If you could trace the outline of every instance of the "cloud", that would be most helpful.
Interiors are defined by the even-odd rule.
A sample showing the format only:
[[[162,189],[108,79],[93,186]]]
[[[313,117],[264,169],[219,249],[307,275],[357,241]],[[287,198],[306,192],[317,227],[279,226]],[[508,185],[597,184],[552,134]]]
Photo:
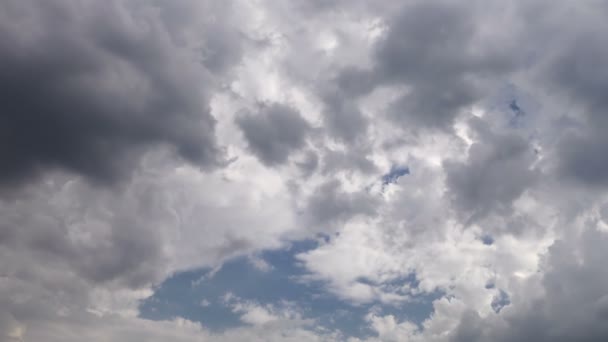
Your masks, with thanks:
[[[250,149],[260,160],[263,163],[270,166],[284,164],[292,152],[299,149],[304,145],[307,132],[310,128],[309,124],[304,120],[298,111],[285,105],[279,104],[262,105],[256,114],[248,113],[244,113],[235,120],[242,131]]]
[[[368,216],[374,216],[378,202],[373,196],[363,191],[351,193],[344,192],[341,188],[340,182],[333,180],[325,183],[315,190],[313,194],[307,199],[306,211],[309,215],[311,224],[324,230],[331,229],[333,225],[340,225],[354,217],[359,215]]]
[[[10,312],[0,311],[0,331],[2,331],[0,337],[0,341],[5,342],[13,342],[22,341],[25,330],[23,326],[18,323]]]
[[[482,318],[475,313],[470,312],[464,315],[454,335],[453,341],[514,341],[532,339],[539,341],[599,341],[608,337],[608,331],[605,326],[606,318],[606,295],[604,290],[607,279],[600,266],[604,251],[596,247],[606,242],[607,235],[589,226],[578,236],[569,241],[558,241],[550,247],[542,268],[543,274],[539,282],[544,294],[531,298],[518,300],[513,308],[503,308],[505,314],[496,321],[490,317]],[[526,286],[534,286],[534,278]]]
[[[363,114],[358,106],[350,98],[370,91],[373,86],[373,79],[368,71],[351,68],[346,68],[341,71],[336,79],[331,81],[333,88],[330,87],[323,96],[326,107],[324,119],[327,128],[332,137],[340,139],[351,143],[366,136],[366,131],[369,125],[368,120]]]
[[[222,158],[214,135],[215,120],[210,113],[208,102],[211,90],[217,82],[212,74],[217,65],[205,66],[198,62],[205,58],[197,47],[198,42],[179,37],[196,27],[184,27],[173,21],[182,19],[155,15],[160,10],[167,13],[161,5],[112,1],[106,7],[67,0],[57,0],[42,4],[29,1],[9,1],[2,4],[0,88],[4,95],[0,105],[4,114],[1,119],[2,138],[0,182],[10,185],[23,182],[45,170],[60,168],[84,175],[97,182],[112,182],[127,175],[144,151],[158,145],[169,145],[183,158],[203,168],[216,167]],[[222,60],[239,60],[239,48],[228,49],[212,44],[205,47]],[[228,44],[239,45],[238,35],[224,35]],[[200,10],[190,3],[190,11]]]
[[[507,2],[405,1],[168,1],[110,0],[102,4],[79,0],[7,1],[0,4],[0,265],[0,341],[321,341],[603,341],[607,339],[608,286],[604,264],[607,239],[606,156],[606,6],[596,1],[582,3],[540,0]]]
[[[279,305],[262,305],[253,301],[244,300],[228,292],[224,297],[225,305],[229,306],[233,312],[240,315],[240,320],[247,324],[255,326],[267,326],[272,324],[276,324],[281,321],[287,321],[292,320],[296,322],[301,319],[301,314],[289,303],[284,302]]]
[[[530,187],[537,177],[537,175],[532,166],[535,160],[535,156],[531,142],[515,134],[495,134],[486,123],[479,119],[473,117],[470,127],[478,136],[468,150],[468,158],[463,162],[446,162],[444,166],[447,177],[447,185],[455,207],[470,215],[471,219],[481,218],[493,210],[505,211],[511,209],[511,203],[521,196],[524,191]]]
[[[17,199],[5,199],[0,202],[0,210],[2,214],[0,246],[1,263],[0,293],[2,308],[15,316],[16,321],[27,328],[28,335],[31,326],[43,327],[42,323],[60,326],[65,326],[58,319],[73,320],[89,310],[104,313],[137,311],[137,301],[148,296],[147,290],[175,271],[204,266],[215,267],[231,257],[281,245],[281,235],[295,227],[287,209],[273,206],[263,193],[257,193],[258,199],[241,191],[245,183],[224,181],[221,174],[205,175],[193,167],[170,170],[173,164],[166,164],[169,168],[162,172],[149,170],[148,177],[140,173],[123,189],[101,189],[81,179],[70,179],[69,176],[46,178],[43,186],[31,187]],[[124,293],[126,300],[121,300],[120,293]],[[221,189],[221,203],[217,201]],[[274,225],[266,231],[270,221]],[[227,189],[234,186],[232,193]],[[281,206],[287,203],[283,198]]]
[[[456,117],[465,109],[473,104],[485,95],[481,85],[487,82],[493,82],[493,78],[511,71],[517,66],[518,58],[508,50],[509,42],[504,41],[502,46],[486,40],[493,39],[491,34],[487,37],[481,34],[483,19],[475,5],[471,4],[465,6],[448,1],[432,1],[406,3],[396,14],[388,16],[386,33],[377,42],[373,55],[373,66],[367,78],[375,81],[376,86],[389,85],[397,85],[404,90],[398,100],[391,104],[388,116],[395,123],[410,129],[450,129]]]

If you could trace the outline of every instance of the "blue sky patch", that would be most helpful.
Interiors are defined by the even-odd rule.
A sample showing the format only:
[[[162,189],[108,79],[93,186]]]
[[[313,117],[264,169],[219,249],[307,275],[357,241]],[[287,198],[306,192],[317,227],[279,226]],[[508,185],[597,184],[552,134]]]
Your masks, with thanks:
[[[483,244],[489,246],[494,244],[494,239],[491,235],[485,234],[486,235],[482,235],[480,239]]]
[[[509,108],[512,114],[512,116],[509,123],[512,127],[521,127],[522,124],[523,126],[523,119],[525,115],[524,111],[519,104],[517,99],[512,99],[509,103]]]
[[[299,309],[304,318],[316,319],[318,326],[334,330],[340,330],[345,336],[367,337],[373,333],[365,321],[365,316],[371,311],[383,315],[391,314],[400,320],[408,320],[420,325],[433,312],[432,301],[440,297],[440,293],[427,294],[416,296],[411,302],[395,305],[386,305],[378,302],[356,305],[340,299],[325,290],[325,284],[321,282],[301,281],[300,277],[309,274],[295,257],[299,254],[316,248],[319,244],[315,239],[295,242],[285,249],[265,251],[255,258],[268,268],[260,267],[248,257],[237,258],[224,264],[219,270],[204,269],[179,273],[166,280],[158,287],[153,295],[140,303],[140,317],[153,320],[164,320],[180,317],[199,322],[212,331],[219,331],[245,325],[241,320],[241,314],[235,311],[226,303],[225,298],[228,293],[243,300],[254,301],[262,305],[280,306],[287,301]],[[391,287],[406,284],[416,288],[418,282],[414,274],[382,285]]]
[[[501,313],[500,312],[503,308],[511,303],[509,295],[503,290],[499,290],[497,295],[492,299],[491,305],[492,309],[497,313]]]
[[[388,173],[382,176],[382,184],[385,185],[396,183],[399,178],[405,175],[411,174],[410,173],[410,169],[406,166],[404,166],[394,165]]]

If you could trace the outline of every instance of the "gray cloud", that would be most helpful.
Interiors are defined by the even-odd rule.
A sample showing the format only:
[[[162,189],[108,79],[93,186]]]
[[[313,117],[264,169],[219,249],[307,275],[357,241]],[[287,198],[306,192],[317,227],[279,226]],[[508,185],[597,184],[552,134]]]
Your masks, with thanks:
[[[608,280],[605,269],[607,234],[589,227],[580,235],[576,223],[603,226],[607,218],[602,190],[608,183],[606,94],[608,49],[605,5],[595,2],[579,4],[541,0],[513,2],[395,1],[300,1],[287,4],[271,1],[151,1],[7,0],[0,4],[0,258],[0,341],[137,340],[313,340],[319,336],[276,324],[270,329],[244,328],[213,336],[188,322],[154,322],[135,318],[136,299],[172,272],[199,267],[216,267],[231,258],[279,246],[291,237],[308,237],[321,230],[338,231],[343,243],[337,251],[325,244],[317,265],[328,282],[360,274],[379,288],[396,285],[394,276],[414,269],[421,288],[445,289],[449,297],[436,302],[436,310],[422,330],[378,319],[379,330],[395,330],[385,336],[416,341],[444,341],[603,341],[608,339]],[[231,165],[222,164],[222,147],[216,141],[216,119],[227,144],[236,143],[230,133],[241,132],[249,150],[267,169],[239,159]],[[512,116],[493,102],[507,83],[529,90],[534,107],[519,99],[508,98],[518,108],[518,125],[507,125]],[[412,174],[381,188],[381,172],[394,164],[411,166]],[[297,109],[280,103],[292,100],[321,115],[314,128]],[[464,141],[455,136],[454,123],[464,124],[474,143],[464,158]],[[233,116],[212,117],[211,108],[223,114],[263,100],[271,102]],[[484,117],[463,122],[467,110],[473,106],[481,108]],[[260,90],[260,74],[268,72],[271,91]],[[482,287],[491,276],[495,290]],[[481,236],[494,241],[486,246],[477,239]],[[343,340],[337,333],[322,340]],[[538,252],[556,238],[548,252]],[[120,187],[105,187],[121,180]]]
[[[608,169],[608,157],[605,152],[608,147],[608,139],[599,127],[595,129],[590,129],[582,133],[575,133],[568,135],[561,140],[559,146],[559,173],[566,178],[574,180],[590,186],[604,186],[608,185],[608,176],[605,174]]]
[[[482,97],[481,82],[495,75],[499,75],[511,69],[515,61],[505,47],[494,44],[479,44],[479,24],[474,13],[479,9],[442,1],[418,2],[404,6],[401,13],[390,19],[388,32],[376,47],[374,72],[376,80],[379,84],[400,84],[405,86],[407,90],[401,98],[391,106],[389,117],[396,122],[411,129],[426,128],[450,129],[454,119],[462,110]]]
[[[344,99],[342,95],[337,94],[326,98],[325,124],[332,138],[337,138],[350,143],[365,138],[365,131],[368,125],[367,120],[362,114],[358,107],[350,101]]]
[[[372,160],[369,159],[368,155],[369,151],[362,150],[358,150],[354,147],[350,147],[352,148],[346,151],[336,151],[327,149],[323,155],[323,159],[322,172],[327,175],[331,174],[337,171],[345,171],[350,173],[358,171],[366,174],[370,174],[379,170]]]
[[[0,119],[0,156],[2,163],[0,183],[20,182],[48,168],[61,168],[83,174],[96,181],[113,181],[127,174],[143,151],[154,145],[165,144],[171,146],[185,159],[203,167],[212,167],[218,163],[219,152],[214,135],[215,120],[210,114],[207,103],[208,93],[214,82],[208,71],[197,61],[204,58],[184,42],[178,42],[175,24],[165,22],[153,14],[154,8],[146,4],[112,2],[106,5],[60,0],[37,2],[8,0],[1,4],[0,45],[0,107],[4,114]],[[237,60],[239,52],[237,48],[226,48],[212,44],[209,48],[226,60]]]
[[[0,342],[17,342],[21,340],[20,327],[19,323],[15,319],[11,313],[0,310]]]
[[[366,140],[366,130],[369,124],[367,118],[363,116],[356,102],[357,97],[367,93],[373,89],[374,85],[373,75],[367,70],[350,67],[340,71],[335,79],[330,80],[327,85],[319,85],[322,89],[322,97],[326,107],[324,113],[325,125],[331,137],[339,139],[349,143]]]
[[[511,209],[512,202],[521,196],[523,192],[531,186],[537,177],[537,172],[532,169],[532,164],[536,157],[529,141],[513,133],[495,133],[480,119],[471,119],[471,126],[478,136],[475,142],[470,146],[467,160],[463,162],[445,162],[446,181],[453,204],[457,208],[474,219],[482,218],[492,210],[496,210],[502,214],[508,214]]]
[[[311,197],[307,199],[306,212],[314,229],[329,230],[335,229],[351,218],[358,215],[371,216],[375,216],[379,204],[378,199],[363,191],[352,193],[348,193],[341,189],[341,182],[334,180],[325,183],[318,187]]]
[[[305,155],[304,159],[300,162],[296,162],[296,164],[300,169],[301,170],[304,177],[308,177],[314,173],[318,167],[319,162],[319,158],[317,154],[316,153],[312,151],[308,151]]]
[[[147,218],[158,215],[153,203],[143,201],[137,206],[125,199],[112,204],[102,195],[95,195],[94,189],[68,182],[52,186],[48,186],[34,198],[21,197],[18,205],[11,205],[7,202],[2,202],[0,208],[3,219],[0,225],[6,236],[0,243],[0,250],[11,252],[9,261],[2,264],[3,269],[20,279],[18,265],[30,265],[31,277],[37,277],[36,272],[46,264],[58,272],[71,273],[92,284],[134,288],[139,288],[158,281],[163,272],[165,261],[162,249],[161,230],[148,229],[145,222]],[[143,216],[138,219],[133,212]],[[112,215],[103,215],[104,210]]]
[[[559,172],[565,177],[592,186],[606,186],[608,182],[608,175],[605,171],[608,167],[608,158],[605,152],[608,147],[608,140],[605,133],[608,128],[607,110],[608,101],[604,91],[608,86],[608,74],[606,74],[606,58],[608,58],[607,40],[604,34],[583,32],[576,36],[574,41],[566,40],[567,48],[557,52],[555,57],[544,70],[544,77],[552,87],[576,105],[569,108],[583,111],[584,117],[576,117],[582,123],[582,129],[577,132],[565,135],[561,140],[559,146]]]
[[[267,105],[261,105],[259,109],[256,113],[246,112],[237,117],[236,122],[242,131],[250,149],[264,164],[271,166],[285,163],[289,157],[291,153],[303,147],[305,142],[306,136],[310,126],[297,110],[282,104],[275,103]]]
[[[208,173],[203,179],[192,179],[180,172],[173,172],[177,165],[167,164],[163,170],[139,170],[125,187],[105,189],[68,176],[45,177],[44,181],[34,186],[25,186],[22,192],[13,197],[0,199],[0,325],[5,324],[9,327],[29,326],[41,334],[40,326],[46,326],[48,334],[57,329],[57,341],[66,335],[60,331],[68,324],[83,326],[91,324],[95,330],[96,317],[86,310],[135,304],[127,302],[121,303],[120,295],[131,295],[124,300],[134,300],[137,292],[157,284],[171,272],[202,266],[215,267],[227,259],[266,247],[277,246],[281,230],[289,229],[286,210],[271,200],[264,201],[265,208],[252,207],[255,203],[242,186],[233,187],[217,175],[214,181]],[[225,201],[219,205],[216,200],[218,183]],[[276,230],[267,231],[269,225]]]

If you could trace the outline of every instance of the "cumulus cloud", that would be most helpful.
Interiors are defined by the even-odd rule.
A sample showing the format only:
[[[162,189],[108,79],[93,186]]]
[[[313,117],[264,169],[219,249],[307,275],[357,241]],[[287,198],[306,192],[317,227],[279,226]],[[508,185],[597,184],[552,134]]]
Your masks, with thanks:
[[[452,341],[515,341],[525,339],[532,339],[540,341],[568,341],[572,340],[597,341],[604,339],[607,333],[605,326],[606,318],[606,295],[604,290],[606,281],[606,274],[601,272],[599,264],[605,249],[594,247],[605,243],[608,235],[590,227],[569,241],[556,241],[549,249],[541,268],[543,274],[540,279],[532,279],[525,286],[541,286],[543,294],[526,299],[527,303],[519,302],[517,307],[510,309],[505,308],[506,313],[499,320],[491,317],[481,318],[476,312],[469,312],[464,315],[453,335]]]
[[[307,131],[311,128],[309,125],[296,110],[285,105],[279,104],[262,105],[257,114],[245,113],[238,117],[236,122],[242,131],[250,149],[265,165],[275,165],[284,163],[294,151],[299,149],[304,145]]]
[[[608,280],[604,265],[608,226],[606,114],[606,6],[597,0],[583,3],[541,0],[508,2],[404,1],[163,1],[115,0],[103,2],[76,0],[25,1],[7,0],[0,7],[0,341],[318,341],[603,341],[608,339]],[[212,274],[236,258],[247,261],[241,266],[283,286],[297,283],[297,291],[248,291],[215,299],[209,293],[174,312],[192,311],[188,319],[166,312],[142,316],[140,301],[162,298],[170,312],[178,293],[164,293],[163,280],[203,269]],[[280,292],[330,311],[335,307],[352,308],[350,316],[337,313],[320,318],[281,297]],[[218,319],[234,319],[223,332],[214,330],[196,313],[218,307]],[[279,251],[298,240],[315,242],[266,259],[267,250]]]
[[[214,134],[215,119],[211,116],[208,103],[209,91],[217,82],[211,74],[220,67],[216,61],[204,66],[201,62],[205,57],[199,47],[202,43],[218,60],[238,60],[239,48],[228,49],[182,36],[197,28],[179,25],[176,17],[157,15],[166,11],[164,2],[157,5],[113,1],[105,5],[67,0],[44,3],[9,1],[2,4],[0,88],[5,95],[2,100],[2,148],[0,156],[3,161],[1,176],[3,183],[21,182],[49,168],[61,168],[85,175],[98,182],[110,182],[124,176],[132,168],[143,151],[154,145],[169,144],[183,158],[205,168],[217,165],[221,158]],[[203,24],[198,29],[213,29],[214,24]]]
[[[533,168],[535,154],[530,141],[514,134],[495,134],[484,122],[477,118],[473,118],[470,127],[478,136],[469,148],[467,161],[459,162],[446,162],[444,166],[447,177],[446,182],[455,206],[471,215],[471,219],[482,217],[493,209],[505,211],[511,209],[512,202],[521,196],[523,192],[531,186],[537,176]]]

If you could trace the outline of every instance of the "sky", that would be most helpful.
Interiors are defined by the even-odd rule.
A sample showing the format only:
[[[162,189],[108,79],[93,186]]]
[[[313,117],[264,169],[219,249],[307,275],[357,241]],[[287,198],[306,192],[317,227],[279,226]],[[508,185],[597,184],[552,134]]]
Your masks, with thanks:
[[[600,0],[467,0],[289,0],[2,0],[0,10],[0,342],[161,342],[299,341],[512,342],[608,341],[608,73],[608,3]]]

